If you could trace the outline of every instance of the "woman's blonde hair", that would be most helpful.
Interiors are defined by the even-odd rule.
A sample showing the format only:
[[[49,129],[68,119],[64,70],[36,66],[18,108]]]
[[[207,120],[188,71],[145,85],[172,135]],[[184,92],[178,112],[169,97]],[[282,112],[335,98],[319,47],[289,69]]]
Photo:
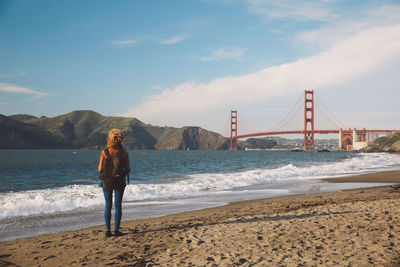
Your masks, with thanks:
[[[107,141],[109,143],[119,144],[123,142],[124,137],[123,133],[119,130],[117,129],[113,129],[109,131]]]

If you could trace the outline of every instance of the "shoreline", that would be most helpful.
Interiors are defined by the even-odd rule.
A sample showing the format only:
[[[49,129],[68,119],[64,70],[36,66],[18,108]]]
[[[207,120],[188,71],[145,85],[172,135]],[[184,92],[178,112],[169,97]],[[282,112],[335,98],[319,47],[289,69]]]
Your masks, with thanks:
[[[242,264],[246,266],[253,264],[257,266],[302,264],[307,265],[372,265],[389,266],[400,263],[400,192],[388,186],[345,190],[340,192],[318,193],[285,196],[231,203],[224,206],[168,215],[160,217],[122,222],[121,232],[125,235],[120,237],[104,238],[104,225],[65,232],[0,243],[0,265],[34,266],[75,265],[100,265],[111,264],[122,265],[135,264],[161,266],[237,265]],[[323,179],[330,182],[365,182],[400,183],[400,170],[355,176]]]
[[[328,178],[322,179],[329,182],[338,183],[400,183],[400,170],[392,170],[390,171],[384,171],[373,173],[364,174],[344,177]]]

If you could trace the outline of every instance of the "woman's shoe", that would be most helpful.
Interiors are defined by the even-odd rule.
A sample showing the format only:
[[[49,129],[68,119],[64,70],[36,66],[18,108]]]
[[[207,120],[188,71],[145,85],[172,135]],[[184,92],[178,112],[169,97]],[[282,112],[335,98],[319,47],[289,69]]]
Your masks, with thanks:
[[[115,230],[114,233],[115,236],[121,236],[124,234],[120,232],[121,231]]]
[[[112,235],[111,231],[109,230],[107,230],[105,234],[105,237],[111,237]]]

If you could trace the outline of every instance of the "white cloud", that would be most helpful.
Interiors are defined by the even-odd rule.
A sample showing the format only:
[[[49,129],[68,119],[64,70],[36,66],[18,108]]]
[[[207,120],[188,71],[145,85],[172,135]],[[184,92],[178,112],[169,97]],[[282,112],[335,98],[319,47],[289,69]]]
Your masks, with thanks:
[[[361,31],[380,26],[383,27],[398,24],[400,24],[400,5],[389,5],[387,6],[383,6],[370,10],[366,10],[361,15],[361,19],[356,20],[352,19],[345,19],[332,22],[329,26],[320,29],[297,33],[296,40],[303,43],[325,47],[330,46],[335,43],[346,38],[348,38]]]
[[[246,51],[247,50],[242,48],[236,47],[225,47],[214,50],[211,55],[203,57],[199,57],[198,59],[202,61],[213,61],[225,59],[241,59]]]
[[[333,46],[318,54],[289,63],[263,69],[254,73],[233,77],[225,77],[217,79],[208,83],[188,82],[154,95],[138,106],[128,111],[125,116],[137,117],[154,124],[181,126],[197,121],[197,125],[217,130],[216,111],[221,110],[227,112],[230,108],[240,105],[252,105],[255,114],[260,107],[255,105],[261,102],[268,103],[268,99],[280,96],[298,95],[302,90],[310,88],[322,90],[335,90],[345,98],[348,92],[343,92],[344,88],[363,80],[367,77],[378,75],[382,69],[390,69],[390,66],[400,61],[400,25],[377,27],[366,29],[338,42]],[[348,95],[354,96],[364,94],[365,87],[353,87]],[[400,84],[399,78],[391,83]],[[382,77],[376,76],[377,81]]]
[[[46,93],[41,92],[37,91],[31,89],[18,86],[12,84],[4,83],[0,83],[0,91],[8,93],[27,94],[32,95],[36,98],[41,98],[47,96],[49,95]]]
[[[299,21],[331,21],[338,18],[338,16],[333,10],[333,5],[330,1],[290,0],[247,0],[248,7],[250,11],[256,14],[262,15],[269,19],[289,19]]]
[[[136,44],[138,42],[135,40],[114,40],[110,43],[114,46],[119,47],[126,47],[131,46]]]
[[[161,86],[157,85],[153,85],[152,88],[153,90],[157,91],[161,91],[163,88]]]
[[[26,76],[26,73],[22,71],[17,72],[19,73],[9,74],[0,74],[0,78],[13,78],[17,77]]]
[[[160,43],[164,45],[169,45],[178,43],[187,39],[186,37],[182,36],[178,36],[165,40],[161,41]]]

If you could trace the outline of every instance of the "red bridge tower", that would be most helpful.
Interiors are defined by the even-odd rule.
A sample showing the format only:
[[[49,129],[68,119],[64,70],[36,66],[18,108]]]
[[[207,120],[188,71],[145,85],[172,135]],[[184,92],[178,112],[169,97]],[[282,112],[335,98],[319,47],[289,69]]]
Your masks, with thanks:
[[[231,128],[230,145],[230,150],[237,150],[237,111],[235,110],[236,111],[231,111]]]
[[[305,90],[304,111],[304,150],[313,150],[314,148],[314,94],[313,89],[309,91]]]

